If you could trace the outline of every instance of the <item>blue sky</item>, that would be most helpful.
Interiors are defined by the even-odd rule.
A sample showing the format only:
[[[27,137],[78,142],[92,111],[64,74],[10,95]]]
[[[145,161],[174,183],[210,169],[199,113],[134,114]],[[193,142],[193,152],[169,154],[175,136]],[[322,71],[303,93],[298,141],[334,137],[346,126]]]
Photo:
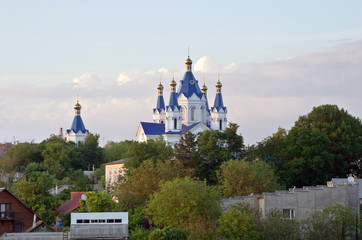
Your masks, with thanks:
[[[0,97],[0,125],[0,141],[33,139],[38,142],[57,132],[60,127],[66,128],[71,125],[76,94],[79,94],[83,108],[82,114],[86,126],[90,131],[101,134],[101,141],[131,139],[135,136],[138,122],[152,120],[151,110],[156,100],[156,86],[161,75],[167,88],[173,71],[178,79],[182,78],[188,45],[190,46],[196,77],[200,79],[205,78],[210,90],[208,102],[213,102],[214,92],[213,86],[219,71],[223,82],[224,102],[229,108],[229,120],[238,123],[246,142],[252,144],[274,133],[278,126],[289,128],[298,117],[309,112],[313,106],[328,103],[336,104],[361,118],[359,93],[351,94],[359,85],[362,57],[359,56],[362,37],[362,1],[318,1],[180,1],[176,2],[166,1],[17,1],[3,2],[0,9]],[[165,90],[166,103],[169,98]]]

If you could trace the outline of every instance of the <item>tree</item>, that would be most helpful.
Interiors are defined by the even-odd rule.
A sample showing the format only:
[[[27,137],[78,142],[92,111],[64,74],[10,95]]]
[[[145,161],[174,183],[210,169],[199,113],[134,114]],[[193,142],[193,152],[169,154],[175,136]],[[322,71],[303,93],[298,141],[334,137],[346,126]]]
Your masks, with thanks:
[[[225,237],[226,239],[235,240],[246,240],[259,239],[259,236],[256,222],[253,216],[248,212],[238,208],[234,207],[227,211],[222,214],[218,222],[218,230],[221,236]]]
[[[225,162],[220,166],[220,170],[218,173],[219,182],[221,183],[221,187],[223,191],[223,195],[227,197],[239,195],[247,195],[251,193],[260,193],[268,191],[274,191],[281,187],[277,182],[277,178],[274,173],[273,169],[266,163],[264,161],[250,162],[243,160],[230,160]]]
[[[273,211],[268,214],[266,219],[261,220],[258,226],[258,231],[260,235],[260,239],[267,240],[292,240],[290,239],[296,240],[301,239],[301,228],[300,224],[297,220],[284,218],[280,213],[281,212]]]
[[[51,136],[45,143],[44,141],[45,149],[41,152],[44,159],[44,164],[49,168],[49,172],[55,175],[60,180],[66,170],[70,169],[71,165],[72,159],[77,157],[77,155],[74,143],[66,142],[62,139],[56,136]]]
[[[244,155],[244,141],[242,136],[237,134],[237,131],[239,127],[236,123],[232,123],[230,122],[227,127],[223,133],[225,142],[229,152],[230,159],[239,159],[243,157]]]
[[[284,150],[285,155],[288,160],[284,165],[285,170],[280,172],[282,172],[285,180],[295,186],[301,187],[304,185],[312,186],[327,182],[333,177],[330,173],[331,162],[334,160],[334,155],[329,152],[331,142],[326,135],[318,131],[307,128],[292,128],[289,132],[288,136],[285,139],[286,148]]]
[[[158,227],[171,227],[193,231],[193,225],[198,224],[198,228],[203,227],[207,227],[215,224],[216,220],[220,216],[219,193],[214,188],[208,187],[205,183],[186,177],[182,179],[178,178],[171,181],[167,181],[162,183],[159,191],[152,194],[150,199],[145,209],[145,213],[150,219],[151,223]],[[208,229],[210,234],[212,232]]]
[[[258,142],[256,146],[254,145],[248,147],[247,151],[246,158],[251,161],[258,159],[262,159],[267,162],[275,163],[279,163],[279,160],[284,159],[283,152],[284,147],[285,149],[285,145],[284,140],[288,133],[285,129],[279,127],[277,132],[266,138],[260,142]]]
[[[26,167],[29,163],[34,162],[35,162],[39,163],[43,161],[43,158],[41,153],[43,149],[41,145],[40,144],[32,143],[21,143],[23,144],[18,144],[10,148],[6,154],[6,155],[1,158],[1,165],[0,163],[1,168],[7,172],[16,171],[20,171],[20,166]]]
[[[175,156],[176,160],[177,160],[182,163],[185,167],[190,168],[194,168],[194,153],[197,149],[197,144],[196,137],[193,133],[189,132],[188,132],[180,138],[179,143],[175,144],[174,148]]]
[[[81,143],[78,150],[80,152],[81,158],[85,160],[84,161],[86,165],[88,170],[92,170],[93,166],[97,168],[102,164],[102,149],[103,148],[99,147],[99,143],[98,141],[100,136],[97,134],[89,133],[86,137],[84,143]]]
[[[151,160],[155,163],[159,160],[170,160],[173,154],[173,150],[171,146],[167,145],[166,142],[161,139],[151,139],[146,142],[132,142],[129,150],[127,154],[128,159],[125,163],[125,167],[128,169],[133,168],[137,168],[141,165],[143,161],[147,160]]]
[[[345,205],[337,204],[337,203],[327,207],[321,212],[318,211],[311,213],[310,217],[305,221],[306,239],[313,240],[321,239],[338,240],[350,239],[354,236],[354,232],[355,220],[354,213]]]
[[[112,207],[112,203],[113,203],[111,196],[104,192],[100,192],[96,191],[98,192],[88,192],[84,195],[86,195],[86,198],[85,203],[89,212],[110,212]]]
[[[207,183],[212,184],[217,184],[217,178],[216,173],[220,167],[221,163],[228,160],[230,156],[229,152],[223,140],[223,133],[219,131],[215,130],[207,130],[198,134],[198,150],[195,154],[195,161],[194,174],[202,180],[206,179]]]
[[[11,190],[14,194],[43,219],[49,224],[54,223],[54,211],[58,205],[55,197],[51,195],[48,191],[55,183],[55,179],[54,176],[50,175],[45,166],[37,163],[27,165],[29,166],[25,168],[25,174],[26,176],[19,180],[13,185]]]
[[[191,175],[191,171],[183,167],[183,166],[180,162],[167,160],[154,163],[150,160],[146,160],[137,168],[133,168],[129,169],[129,176],[124,179],[121,179],[120,183],[115,188],[114,194],[119,195],[125,194],[126,192],[130,192],[139,194],[145,198],[145,199],[154,192],[158,190],[160,182],[163,181],[173,180],[175,178],[180,178]]]
[[[122,141],[118,143],[113,142],[109,142],[104,146],[103,151],[103,162],[107,163],[125,158],[127,153],[129,150],[130,146],[132,143],[132,141],[126,140],[127,141]]]

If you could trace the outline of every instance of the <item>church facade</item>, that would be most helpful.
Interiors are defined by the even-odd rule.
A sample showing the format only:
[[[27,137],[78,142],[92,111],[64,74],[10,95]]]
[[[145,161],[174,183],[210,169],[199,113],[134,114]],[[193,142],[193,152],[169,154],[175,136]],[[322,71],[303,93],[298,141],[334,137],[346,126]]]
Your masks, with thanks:
[[[227,128],[227,109],[224,105],[221,91],[222,85],[219,79],[216,85],[216,94],[214,104],[210,109],[207,97],[207,88],[204,84],[200,89],[199,83],[194,76],[192,70],[192,61],[189,56],[185,62],[186,66],[186,70],[176,92],[176,88],[177,84],[173,78],[170,84],[170,93],[169,104],[165,105],[163,94],[163,85],[160,83],[157,88],[158,94],[156,107],[153,110],[153,122],[140,122],[136,136],[139,142],[144,142],[150,139],[162,138],[167,142],[173,145],[178,142],[182,135],[188,132],[196,133],[209,129],[223,131]]]
[[[76,143],[77,145],[81,142],[84,142],[86,137],[89,133],[89,132],[85,127],[83,121],[81,117],[81,104],[80,106],[78,99],[77,102],[74,107],[75,113],[75,115],[72,123],[71,128],[66,130],[66,141],[72,141]]]

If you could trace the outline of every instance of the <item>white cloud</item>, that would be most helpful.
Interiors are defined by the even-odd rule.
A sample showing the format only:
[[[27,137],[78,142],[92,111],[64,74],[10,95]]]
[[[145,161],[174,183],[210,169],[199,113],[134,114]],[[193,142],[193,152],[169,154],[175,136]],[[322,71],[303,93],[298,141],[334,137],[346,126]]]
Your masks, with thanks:
[[[118,77],[117,79],[117,83],[120,85],[123,85],[131,81],[132,80],[130,75],[125,72],[121,72]]]
[[[97,75],[88,73],[85,73],[78,77],[73,79],[72,81],[74,85],[74,87],[79,88],[85,88],[98,86],[101,84],[101,80]]]
[[[221,65],[216,62],[211,56],[206,56],[202,57],[198,60],[197,61],[194,66],[194,71],[198,71],[204,73],[216,73],[220,72],[221,68]]]

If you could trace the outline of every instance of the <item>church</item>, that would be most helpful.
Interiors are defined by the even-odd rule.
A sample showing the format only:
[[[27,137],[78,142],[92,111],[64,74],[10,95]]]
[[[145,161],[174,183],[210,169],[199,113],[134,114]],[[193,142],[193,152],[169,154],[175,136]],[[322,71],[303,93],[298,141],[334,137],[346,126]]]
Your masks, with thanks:
[[[207,88],[204,84],[200,89],[199,83],[194,76],[192,70],[192,61],[189,56],[185,62],[186,66],[186,70],[177,90],[176,89],[177,84],[173,78],[170,84],[170,95],[168,105],[165,105],[163,94],[164,86],[160,83],[157,87],[158,94],[156,107],[153,110],[153,122],[140,122],[136,136],[139,142],[144,142],[150,139],[162,138],[167,142],[173,145],[178,142],[182,135],[188,132],[195,134],[208,129],[223,131],[227,128],[227,109],[224,105],[221,91],[222,85],[219,78],[216,84],[216,94],[213,107],[209,107],[207,96]]]
[[[84,125],[83,121],[81,117],[81,110],[82,108],[77,98],[77,102],[74,107],[75,113],[75,115],[72,123],[71,128],[66,130],[66,141],[74,141],[78,146],[80,142],[84,142],[86,137],[89,133],[89,130],[86,129]]]

